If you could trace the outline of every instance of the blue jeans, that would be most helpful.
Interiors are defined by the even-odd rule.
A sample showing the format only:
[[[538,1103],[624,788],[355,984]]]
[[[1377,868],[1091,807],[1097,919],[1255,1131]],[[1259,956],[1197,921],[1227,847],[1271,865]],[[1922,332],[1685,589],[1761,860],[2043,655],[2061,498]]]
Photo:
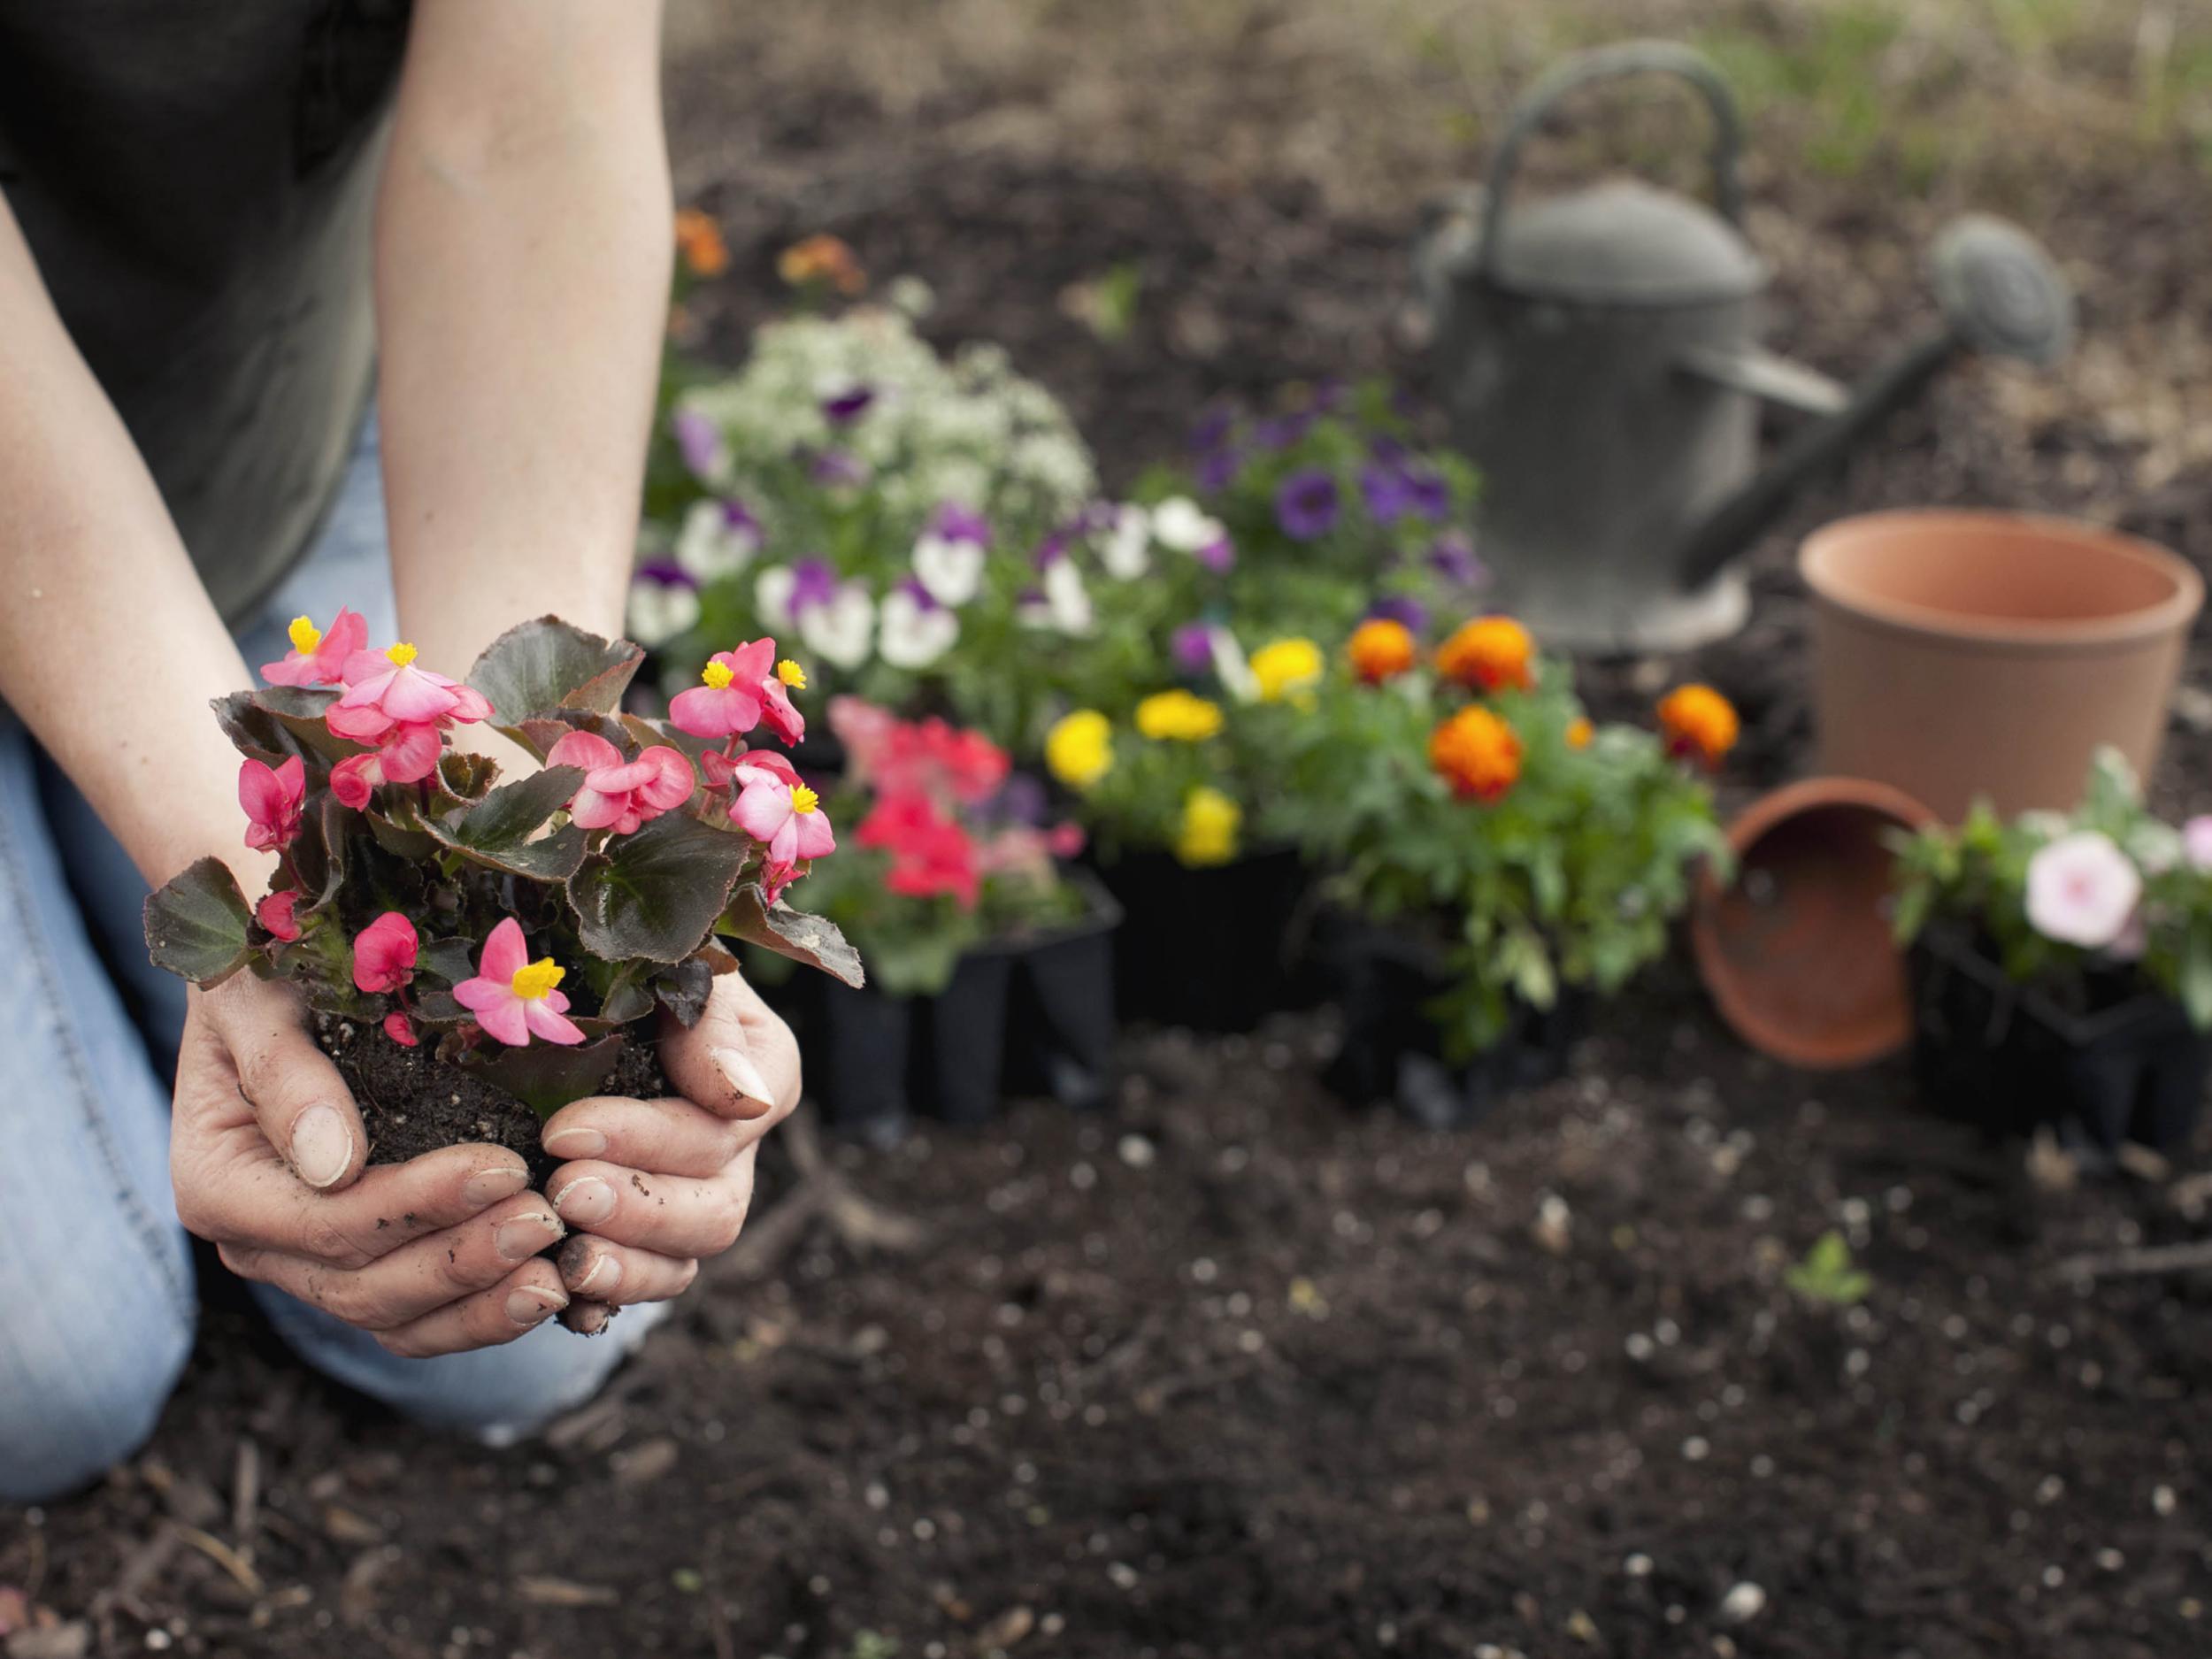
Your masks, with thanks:
[[[185,1012],[184,984],[147,962],[140,914],[146,888],[121,849],[20,726],[0,708],[0,1501],[36,1502],[83,1484],[146,1440],[193,1344],[196,1316],[193,1263],[174,1208],[167,1171],[171,1074]],[[507,1440],[589,1398],[651,1322],[639,1308],[589,1342],[549,1323],[503,1347],[427,1360],[392,1356],[368,1336],[265,1286],[253,1291],[278,1333],[305,1360],[333,1377],[422,1421]],[[396,626],[375,424],[371,420],[322,535],[239,641],[250,666],[281,657],[288,619],[304,612],[326,623],[342,603],[365,614],[373,639],[393,638]]]

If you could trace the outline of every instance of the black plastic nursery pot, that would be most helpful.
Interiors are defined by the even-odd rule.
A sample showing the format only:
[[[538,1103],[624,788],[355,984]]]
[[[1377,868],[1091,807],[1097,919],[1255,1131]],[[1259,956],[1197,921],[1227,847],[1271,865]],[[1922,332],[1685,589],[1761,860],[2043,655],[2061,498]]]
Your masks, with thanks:
[[[1098,864],[1098,874],[1125,915],[1113,953],[1117,994],[1123,1016],[1213,1033],[1248,1032],[1270,1011],[1311,1005],[1321,990],[1304,972],[1297,936],[1311,879],[1294,849],[1260,850],[1223,865],[1190,867],[1162,849],[1133,850]]]
[[[1110,895],[1081,872],[1071,876],[1086,895],[1086,914],[1072,923],[989,943],[964,955],[944,990],[926,997],[892,996],[871,987],[856,991],[825,979],[803,1024],[802,1040],[809,1087],[834,1129],[871,1140],[895,1139],[918,1114],[954,1125],[974,1125],[996,1118],[1006,1097],[1042,1094],[1079,1110],[1095,1108],[1110,1099],[1114,1079],[1113,934],[1122,914]]]
[[[1590,996],[1578,989],[1564,988],[1549,1010],[1518,1002],[1504,1035],[1474,1059],[1455,1064],[1444,1059],[1440,1033],[1425,1009],[1451,987],[1437,944],[1410,927],[1391,928],[1361,918],[1339,918],[1326,931],[1344,1018],[1343,1046],[1324,1075],[1328,1087],[1351,1104],[1362,1106],[1387,1103],[1419,1125],[1438,1131],[1474,1125],[1510,1096],[1564,1075],[1573,1045],[1588,1025]]]
[[[2015,984],[1970,933],[1932,926],[1915,947],[1910,961],[1915,1022],[1914,1065],[1925,1102],[1942,1113],[1974,1123],[1993,1137],[2010,1139],[2050,1127],[2069,1141],[2109,1152],[2126,1141],[2163,1151],[2185,1145],[2195,1125],[2212,1066],[2212,1038],[2194,1029],[2177,1000],[2145,987],[2136,975],[2099,976],[2089,984],[2081,1010],[2065,1008],[2039,987]]]

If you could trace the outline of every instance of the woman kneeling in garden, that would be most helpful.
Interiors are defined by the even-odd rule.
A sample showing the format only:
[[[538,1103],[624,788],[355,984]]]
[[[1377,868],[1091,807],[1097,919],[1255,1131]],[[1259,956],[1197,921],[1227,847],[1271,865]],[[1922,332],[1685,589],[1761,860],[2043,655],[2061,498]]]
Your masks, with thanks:
[[[798,1061],[788,1034],[733,973],[718,977],[703,1018],[661,1045],[664,1071],[687,1100],[581,1100],[546,1124],[549,1204],[511,1149],[463,1145],[372,1168],[362,1118],[284,985],[242,972],[204,993],[147,967],[140,911],[148,889],[212,854],[258,893],[271,867],[266,834],[242,845],[238,759],[207,708],[260,669],[398,638],[454,676],[511,624],[550,611],[611,637],[619,629],[667,293],[671,200],[657,101],[657,7],[557,0],[427,0],[236,8],[217,29],[200,8],[0,4],[0,1499],[34,1501],[86,1480],[145,1438],[191,1346],[196,1307],[186,1229],[214,1242],[293,1348],[329,1374],[424,1419],[495,1434],[524,1431],[590,1394],[646,1321],[634,1315],[595,1344],[541,1326],[598,1327],[612,1306],[669,1298],[736,1234],[758,1140],[796,1099]]]

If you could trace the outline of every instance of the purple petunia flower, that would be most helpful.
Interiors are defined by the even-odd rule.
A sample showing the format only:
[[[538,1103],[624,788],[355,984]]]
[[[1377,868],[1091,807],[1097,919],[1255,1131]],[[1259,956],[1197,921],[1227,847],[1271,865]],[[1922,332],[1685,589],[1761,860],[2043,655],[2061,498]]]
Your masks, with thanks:
[[[711,483],[728,469],[730,457],[726,442],[715,421],[695,411],[678,408],[671,417],[671,426],[686,468],[700,481]]]
[[[1193,557],[1208,570],[1216,574],[1226,574],[1235,565],[1234,546],[1225,534],[1196,550]]]
[[[1194,673],[1202,673],[1211,669],[1213,659],[1213,627],[1209,624],[1194,623],[1178,627],[1172,636],[1171,649],[1174,660],[1182,669]]]
[[[866,482],[869,474],[865,464],[849,453],[841,450],[827,449],[814,456],[810,464],[810,479],[815,483],[830,488],[862,485]]]
[[[1189,440],[1192,451],[1203,456],[1224,445],[1233,431],[1236,417],[1233,408],[1225,405],[1216,405],[1202,413],[1194,424]]]
[[[1257,447],[1271,452],[1281,452],[1300,442],[1310,430],[1317,418],[1312,411],[1302,411],[1293,414],[1268,419],[1256,424],[1253,430],[1253,441]]]
[[[1195,481],[1201,493],[1206,495],[1217,495],[1231,487],[1242,471],[1244,461],[1242,453],[1233,446],[1225,446],[1203,455],[1195,470]]]
[[[1372,618],[1397,621],[1417,634],[1425,632],[1428,622],[1428,609],[1421,601],[1410,595],[1381,595],[1371,603],[1367,613]]]
[[[1476,552],[1471,540],[1462,532],[1449,531],[1440,536],[1431,549],[1429,559],[1431,565],[1448,580],[1464,587],[1478,587],[1487,580],[1487,572]]]
[[[1282,529],[1295,540],[1310,541],[1328,534],[1335,526],[1340,512],[1339,488],[1333,477],[1319,469],[1303,469],[1286,478],[1278,491],[1275,503],[1277,518]]]
[[[821,405],[822,414],[834,426],[843,426],[856,419],[872,405],[877,395],[873,388],[860,383],[824,401]]]

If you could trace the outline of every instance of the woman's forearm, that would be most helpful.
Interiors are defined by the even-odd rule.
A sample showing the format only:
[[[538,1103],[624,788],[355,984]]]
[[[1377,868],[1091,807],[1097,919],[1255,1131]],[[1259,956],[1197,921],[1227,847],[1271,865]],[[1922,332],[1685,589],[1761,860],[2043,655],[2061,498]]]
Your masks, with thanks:
[[[428,0],[417,7],[380,204],[376,257],[383,442],[395,575],[403,626],[427,662],[456,676],[507,626],[549,611],[608,634],[619,632],[666,308],[672,204],[658,96],[657,5],[631,0]]]
[[[11,212],[0,201],[0,699],[22,719],[84,794],[150,882],[162,882],[198,856],[216,854],[250,882],[261,874],[261,856],[246,851],[235,793],[238,758],[209,712],[209,700],[252,683],[126,429],[65,331]]]

